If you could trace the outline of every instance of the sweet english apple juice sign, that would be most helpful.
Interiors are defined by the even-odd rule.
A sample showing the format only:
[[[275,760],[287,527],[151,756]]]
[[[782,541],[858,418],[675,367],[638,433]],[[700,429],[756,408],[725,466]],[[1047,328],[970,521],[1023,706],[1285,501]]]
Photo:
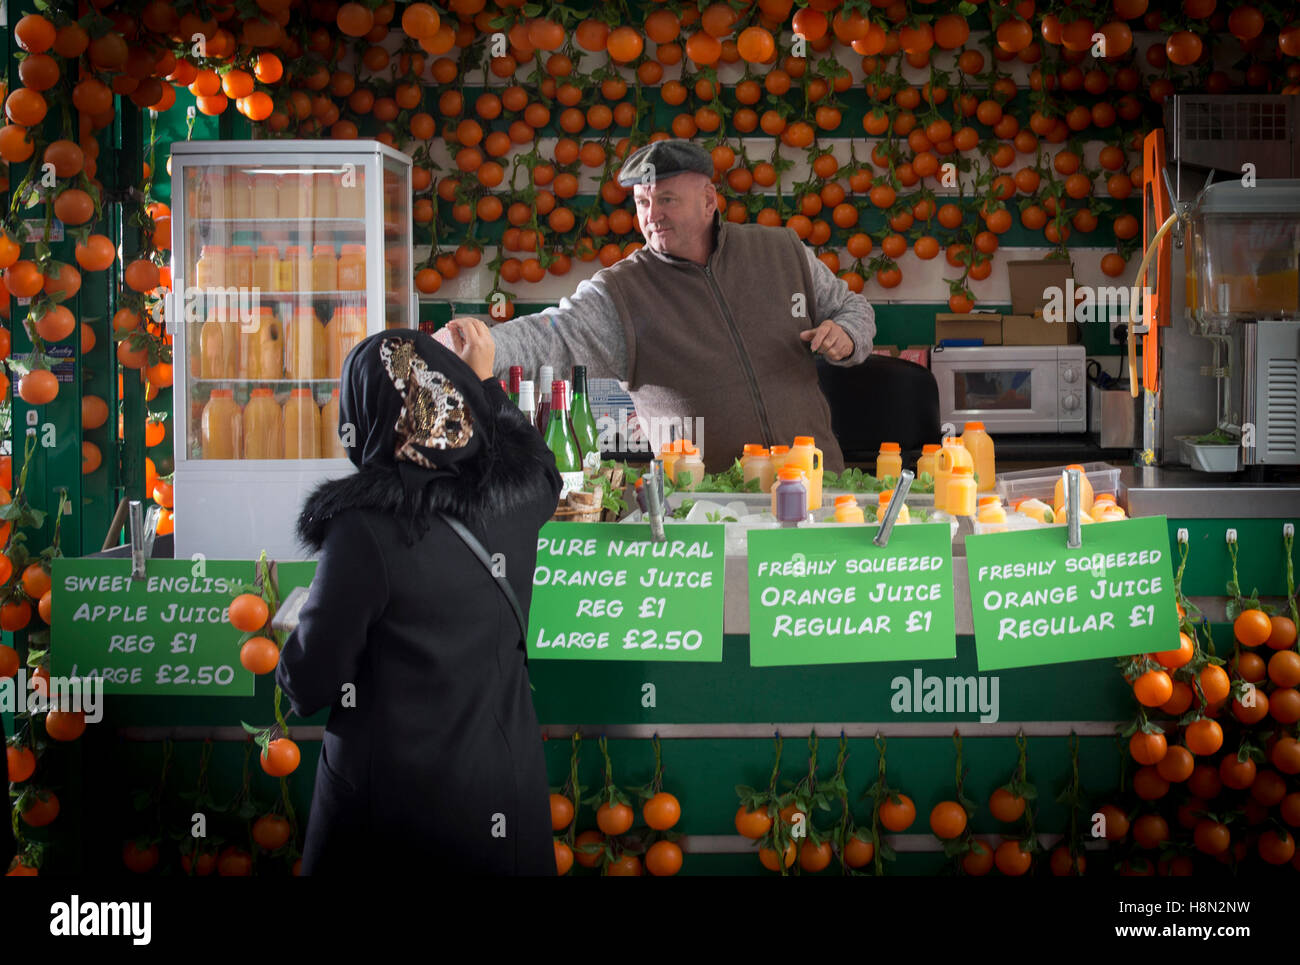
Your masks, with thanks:
[[[966,546],[972,615],[980,671],[1138,654],[1176,647],[1178,624],[1166,518],[1152,517],[1083,526],[1081,549],[1067,549],[1065,527],[1048,527],[1038,530],[967,536]]]

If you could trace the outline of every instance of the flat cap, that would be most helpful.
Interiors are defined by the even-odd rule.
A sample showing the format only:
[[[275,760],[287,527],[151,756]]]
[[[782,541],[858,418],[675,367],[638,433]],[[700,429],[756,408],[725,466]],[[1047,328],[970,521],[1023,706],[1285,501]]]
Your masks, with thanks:
[[[714,167],[711,154],[703,147],[691,141],[682,139],[662,139],[643,146],[628,156],[618,174],[618,182],[621,186],[630,188],[638,184],[648,184],[685,172],[696,172],[712,178]]]

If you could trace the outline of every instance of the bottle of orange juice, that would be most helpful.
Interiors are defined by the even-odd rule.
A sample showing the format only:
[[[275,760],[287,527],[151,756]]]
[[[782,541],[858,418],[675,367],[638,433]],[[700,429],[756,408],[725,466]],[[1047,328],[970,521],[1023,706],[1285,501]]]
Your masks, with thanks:
[[[364,339],[366,334],[364,318],[357,306],[345,306],[337,308],[333,317],[326,327],[326,337],[328,345],[327,378],[338,378],[341,374],[343,361],[354,346]]]
[[[219,459],[241,459],[242,423],[242,410],[233,397],[233,390],[226,388],[216,388],[211,391],[209,399],[203,409],[200,421],[202,456],[205,460]]]
[[[779,476],[780,470],[785,467],[788,461],[790,452],[790,447],[782,445],[775,445],[770,448],[770,457],[774,474],[774,479]]]
[[[979,496],[977,500],[977,521],[984,525],[984,532],[1002,532],[1006,530],[1006,513],[997,495]]]
[[[663,462],[665,479],[675,483],[675,472],[677,464],[684,454],[685,440],[679,439],[674,441],[664,443],[661,449],[661,461]]]
[[[283,420],[284,458],[289,459],[318,459],[321,453],[321,427],[320,412],[315,402],[312,391],[307,388],[293,388],[283,410]]]
[[[276,290],[279,282],[279,249],[274,245],[260,245],[257,249],[253,264],[252,281],[253,287],[264,293],[269,293]]]
[[[245,380],[278,380],[283,378],[284,348],[283,333],[280,321],[274,315],[269,306],[261,306],[257,317],[250,331],[239,330],[239,353],[237,363],[237,378]]]
[[[269,219],[277,217],[279,206],[279,179],[275,174],[263,173],[257,173],[252,176],[251,187],[251,217],[258,219]]]
[[[980,492],[992,492],[995,488],[995,466],[994,443],[986,431],[983,422],[967,422],[964,426],[964,431],[961,437],[963,444],[971,455],[974,471],[977,477],[977,487]]]
[[[324,327],[320,322],[314,309],[309,305],[299,305],[288,325],[285,335],[286,348],[285,353],[287,378],[294,380],[305,380],[328,378],[329,348]]]
[[[284,258],[279,262],[278,273],[278,283],[277,290],[285,292],[296,292],[306,290],[309,284],[310,264],[306,257],[304,246],[299,245],[290,245],[285,248]]]
[[[245,171],[236,170],[231,173],[229,180],[229,217],[236,219],[248,219],[254,216],[254,212],[252,208],[252,177]]]
[[[339,387],[332,388],[330,399],[321,407],[320,416],[320,457],[325,458],[349,458],[339,435]]]
[[[282,175],[279,179],[277,194],[278,215],[280,219],[292,220],[311,216],[310,197],[307,193],[306,183],[311,175],[294,173]]]
[[[238,371],[239,322],[225,304],[219,304],[211,310],[200,331],[200,378],[208,380],[235,379]]]
[[[865,523],[864,509],[857,503],[855,496],[846,493],[835,497],[833,520],[838,523]]]
[[[253,286],[253,254],[251,246],[245,245],[233,245],[228,250],[226,261],[226,285],[250,290]]]
[[[335,255],[333,246],[329,244],[319,244],[314,246],[311,261],[311,292],[332,292],[338,290],[338,260]]]
[[[885,490],[878,494],[878,505],[876,515],[876,522],[882,522],[892,501],[893,490]],[[908,507],[905,502],[900,506],[898,515],[895,521],[896,525],[910,523],[910,515]]]
[[[936,455],[936,466],[934,492],[936,508],[943,509],[947,502],[947,488],[951,479],[953,469],[959,465],[967,465],[973,469],[973,461],[958,437],[945,437],[940,450]]]
[[[887,476],[897,480],[901,474],[902,467],[901,450],[899,442],[881,442],[877,457],[875,475],[878,480]]]
[[[1082,465],[1076,464],[1067,465],[1066,470],[1074,469],[1080,471],[1080,508],[1083,513],[1090,514],[1094,503],[1094,497],[1093,490]],[[1058,517],[1062,517],[1066,503],[1066,474],[1064,471],[1056,483],[1054,491],[1054,507]]]
[[[977,489],[974,479],[974,473],[972,465],[962,464],[953,467],[947,487],[945,510],[955,516],[975,516],[977,511]]]
[[[770,492],[775,479],[770,453],[767,448],[756,444],[746,444],[741,460],[742,468],[742,480],[747,485],[751,479],[757,479],[760,492]]]
[[[699,449],[688,443],[684,445],[682,455],[675,461],[674,470],[674,482],[681,490],[692,491],[700,484],[705,473],[705,467]]]
[[[337,218],[360,219],[365,217],[365,185],[364,170],[359,167],[345,180],[340,180],[337,186],[336,197],[336,208]]]
[[[243,442],[245,459],[284,459],[283,416],[280,407],[269,388],[259,387],[252,390],[249,401],[243,410]]]
[[[334,218],[338,216],[336,199],[338,175],[333,173],[318,172],[312,179],[312,210],[315,218]]]
[[[934,479],[936,472],[936,458],[941,447],[937,444],[924,444],[922,453],[917,462],[916,473],[918,480],[923,473],[928,473]]]
[[[195,264],[194,285],[200,289],[207,289],[217,287],[224,287],[226,283],[226,248],[218,245],[203,245],[198,259]]]
[[[365,289],[365,275],[366,257],[365,246],[358,244],[343,244],[341,250],[341,256],[338,262],[337,274],[338,278],[338,289],[342,291],[360,291]]]

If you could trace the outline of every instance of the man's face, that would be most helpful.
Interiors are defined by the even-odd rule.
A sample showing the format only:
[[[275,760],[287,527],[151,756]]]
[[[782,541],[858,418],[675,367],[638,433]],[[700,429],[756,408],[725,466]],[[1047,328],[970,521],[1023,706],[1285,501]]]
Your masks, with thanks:
[[[649,185],[639,184],[634,186],[634,197],[639,227],[650,249],[661,253],[684,257],[698,250],[701,241],[707,239],[712,227],[712,220],[716,205],[715,191],[709,178],[696,172],[683,172]]]

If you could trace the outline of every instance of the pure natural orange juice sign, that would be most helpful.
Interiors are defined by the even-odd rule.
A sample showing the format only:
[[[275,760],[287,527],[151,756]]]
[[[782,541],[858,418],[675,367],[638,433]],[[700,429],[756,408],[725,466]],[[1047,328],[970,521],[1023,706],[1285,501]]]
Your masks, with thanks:
[[[1018,532],[967,536],[966,545],[973,623],[980,671],[1129,655],[1175,647],[1178,630],[1167,525],[1164,516],[1092,524],[1082,529],[1082,548],[1068,549],[1065,528],[1057,526]]]
[[[724,595],[724,528],[717,525],[674,524],[666,527],[666,542],[652,542],[649,525],[547,522],[539,534],[526,652],[534,659],[721,661]]]

